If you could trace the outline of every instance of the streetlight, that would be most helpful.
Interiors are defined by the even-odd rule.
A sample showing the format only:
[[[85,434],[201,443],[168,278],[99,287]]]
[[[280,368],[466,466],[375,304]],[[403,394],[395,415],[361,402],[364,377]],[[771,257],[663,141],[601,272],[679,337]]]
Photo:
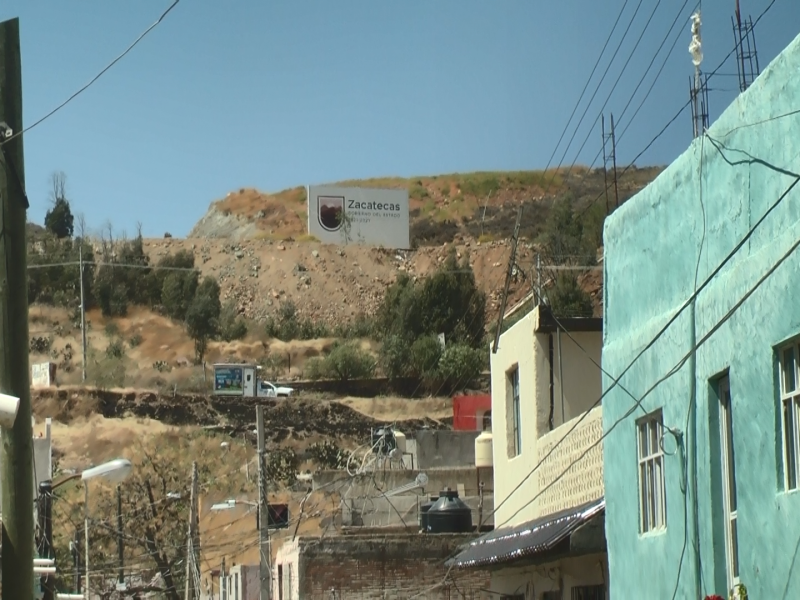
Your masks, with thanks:
[[[85,578],[84,587],[86,600],[90,600],[89,583],[89,481],[93,479],[104,479],[109,482],[118,484],[124,481],[130,474],[132,470],[132,465],[130,461],[126,459],[116,459],[91,468],[87,469],[82,472],[80,477],[84,484],[85,506]]]

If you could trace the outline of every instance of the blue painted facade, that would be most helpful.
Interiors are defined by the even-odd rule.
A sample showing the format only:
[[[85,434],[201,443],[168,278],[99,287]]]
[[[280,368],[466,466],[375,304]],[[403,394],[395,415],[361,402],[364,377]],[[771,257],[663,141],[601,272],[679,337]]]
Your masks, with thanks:
[[[731,511],[725,500],[726,455],[735,469],[739,581],[746,586],[751,600],[800,598],[800,490],[787,490],[779,354],[783,345],[800,336],[800,249],[791,250],[800,239],[800,184],[791,190],[758,226],[758,221],[797,179],[800,172],[800,40],[799,36],[687,151],[646,188],[607,219],[605,227],[604,370],[617,377],[633,362],[616,387],[610,377],[604,377],[603,424],[608,435],[604,443],[606,522],[611,598],[701,599],[712,592],[727,597],[732,579],[726,552]],[[661,442],[665,504],[665,526],[643,533],[637,420],[660,409],[665,430]],[[719,388],[722,376],[730,382],[732,427],[724,427],[725,399]],[[754,232],[697,296],[696,302],[688,301],[754,226]],[[732,431],[732,454],[724,452],[725,432]],[[683,312],[661,336],[656,335],[683,306]],[[636,360],[637,355],[657,336],[655,343]],[[653,388],[636,409],[634,402]]]

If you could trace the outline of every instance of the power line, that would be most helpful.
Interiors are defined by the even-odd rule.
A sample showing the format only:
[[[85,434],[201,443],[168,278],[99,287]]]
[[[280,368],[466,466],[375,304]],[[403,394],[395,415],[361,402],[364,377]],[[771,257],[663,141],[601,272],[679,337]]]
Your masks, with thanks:
[[[649,143],[636,155],[629,165],[625,167],[619,175],[620,178],[629,170],[634,167],[636,162],[666,131],[681,115],[691,104],[692,100],[688,100]],[[733,48],[722,60],[718,65],[706,78],[706,85],[712,77],[717,75],[719,71],[729,59],[738,49],[741,43],[737,41]],[[597,201],[599,201],[610,188],[610,186],[606,186],[606,188],[595,198],[579,213],[578,218],[582,217]],[[777,0],[771,0],[770,4],[761,13],[753,24],[753,29],[760,21],[771,9]]]
[[[589,76],[568,120],[550,157],[544,171],[545,173],[550,165],[567,131],[589,85],[604,54],[629,1],[625,0],[612,28]],[[598,85],[598,89],[605,77],[615,57],[619,50],[619,45]],[[642,2],[640,1],[635,12],[621,41],[620,45],[624,39]],[[594,95],[589,103],[591,105]]]
[[[119,55],[115,58],[86,84],[49,112],[29,126],[5,139],[0,145],[4,145],[15,138],[31,130],[52,116],[68,104],[92,85],[104,74],[133,49],[147,34],[160,24],[170,11],[178,4],[180,0],[174,0],[171,5],[167,8],[155,22],[142,33]]]
[[[683,312],[691,304],[747,242],[757,229],[779,204],[784,200],[800,181],[800,175],[794,174],[795,179],[787,188],[756,222],[722,261],[682,304],[677,311],[646,345],[640,350],[619,376],[612,378],[612,382],[601,394],[597,401],[591,406],[590,410],[600,405],[604,397],[616,387],[624,376],[643,355],[660,339]],[[588,416],[589,410],[579,417],[567,432],[516,486],[503,501],[493,508],[492,516],[508,501],[549,457],[579,426]]]
[[[660,378],[637,399],[633,406],[614,422],[611,426],[597,441],[593,443],[564,469],[561,473],[512,514],[508,519],[495,528],[502,528],[522,510],[528,506],[564,477],[570,469],[584,458],[596,447],[620,424],[625,420],[638,408],[643,410],[642,403],[659,385],[677,373],[695,352],[715,334],[752,295],[800,246],[800,238],[798,238],[784,254],[770,268],[756,283],[753,287],[749,289],[713,327],[672,367],[669,372]],[[571,431],[562,440],[568,436]]]

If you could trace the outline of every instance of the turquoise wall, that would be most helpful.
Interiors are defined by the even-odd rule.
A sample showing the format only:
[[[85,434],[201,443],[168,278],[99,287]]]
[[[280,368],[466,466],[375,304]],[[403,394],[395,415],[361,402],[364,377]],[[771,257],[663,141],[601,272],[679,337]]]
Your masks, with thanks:
[[[712,381],[728,369],[733,401],[736,469],[737,473],[740,577],[752,600],[800,598],[800,492],[783,492],[780,413],[775,346],[800,334],[800,249],[789,257],[697,352],[695,374],[689,361],[643,401],[643,408],[624,418],[635,401],[617,385],[604,399],[604,431],[619,423],[606,439],[604,449],[610,589],[611,598],[673,598],[688,599],[715,593],[727,596],[719,452],[718,402]],[[620,374],[693,293],[697,268],[700,285],[796,177],[778,170],[800,172],[800,114],[781,116],[800,109],[800,40],[799,36],[697,141],[645,189],[607,219],[605,227],[605,310],[603,367],[614,376]],[[750,240],[700,294],[696,303],[696,334],[699,341],[800,237],[800,188],[799,184],[760,226]],[[665,437],[667,528],[660,533],[640,535],[635,419],[662,407],[665,426],[684,432],[685,458],[673,436]],[[669,372],[692,348],[691,310],[687,308],[656,344],[641,357],[620,381],[637,398]],[[693,403],[691,379],[696,381],[696,398]],[[686,495],[682,491],[684,476],[688,485]],[[613,382],[605,376],[604,390]],[[695,551],[695,522],[699,555]]]

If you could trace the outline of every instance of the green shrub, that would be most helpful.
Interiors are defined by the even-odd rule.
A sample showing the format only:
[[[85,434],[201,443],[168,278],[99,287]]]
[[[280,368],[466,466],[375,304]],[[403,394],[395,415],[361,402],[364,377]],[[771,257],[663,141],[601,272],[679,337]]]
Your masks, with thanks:
[[[106,357],[114,359],[122,358],[125,355],[123,343],[120,339],[113,339],[107,346],[105,351]]]
[[[475,381],[483,369],[487,360],[486,351],[478,348],[472,348],[463,344],[454,344],[446,347],[440,358],[437,370],[441,388],[451,394],[468,386]]]
[[[243,339],[246,335],[248,331],[247,324],[243,317],[239,315],[236,306],[233,302],[227,302],[222,308],[220,315],[220,337],[227,342]]]
[[[104,330],[106,335],[110,338],[115,337],[119,335],[119,328],[116,322],[110,320],[105,326]]]
[[[410,352],[410,360],[412,372],[418,377],[423,378],[429,378],[435,376],[443,350],[440,342],[437,336],[433,335],[426,335],[419,338],[411,345]]]
[[[388,336],[384,339],[379,352],[379,366],[386,377],[392,380],[407,376],[411,369],[411,347],[407,340],[401,336],[393,334]]]
[[[129,338],[128,342],[130,347],[132,348],[136,348],[137,347],[142,343],[143,339],[141,334],[137,333],[135,334]]]
[[[355,379],[363,379],[372,377],[374,375],[376,364],[374,359],[371,354],[363,350],[358,346],[352,342],[336,344],[329,354],[324,359],[327,364],[327,369],[332,376],[341,381],[349,381]]]
[[[306,378],[310,380],[318,380],[327,379],[330,375],[329,366],[325,358],[319,357],[312,357],[305,362],[303,373]]]

